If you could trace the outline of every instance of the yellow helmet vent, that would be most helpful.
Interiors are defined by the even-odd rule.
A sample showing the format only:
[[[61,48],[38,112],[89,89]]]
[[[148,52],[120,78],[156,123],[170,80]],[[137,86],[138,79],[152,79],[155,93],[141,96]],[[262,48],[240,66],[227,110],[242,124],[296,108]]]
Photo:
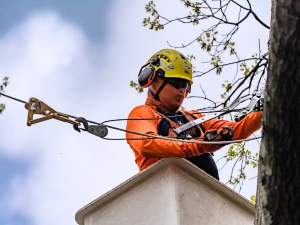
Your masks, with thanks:
[[[158,65],[152,65],[156,71],[160,69],[164,71],[164,77],[171,78],[180,78],[188,80],[192,85],[192,64],[190,63],[188,58],[187,58],[181,53],[175,50],[171,49],[162,49],[153,55],[148,61],[148,64],[154,57],[158,57],[160,60],[160,64]]]

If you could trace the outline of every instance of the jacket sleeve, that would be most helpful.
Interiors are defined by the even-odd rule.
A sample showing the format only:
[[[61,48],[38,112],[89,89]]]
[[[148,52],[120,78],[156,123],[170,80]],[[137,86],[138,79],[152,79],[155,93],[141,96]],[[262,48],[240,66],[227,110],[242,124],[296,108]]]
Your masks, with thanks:
[[[256,131],[260,129],[262,125],[262,111],[258,112],[252,112],[249,114],[242,120],[238,122],[234,122],[226,120],[214,119],[208,121],[204,123],[203,123],[205,130],[222,128],[224,126],[229,126],[234,130],[234,134],[233,139],[234,140],[244,139],[248,137]]]
[[[127,139],[130,138],[142,138],[139,140],[126,140],[133,150],[134,150],[144,157],[151,158],[163,158],[176,157],[183,158],[195,156],[200,155],[201,152],[203,152],[198,144],[194,143],[187,143],[167,140],[151,138],[148,137],[130,133],[127,132],[126,135]],[[130,113],[128,119],[139,119],[137,120],[128,120],[126,129],[132,131],[150,135],[159,136],[157,131],[158,125],[161,119],[150,107],[146,106],[139,106],[134,109]],[[148,119],[150,118],[157,118],[155,119]]]

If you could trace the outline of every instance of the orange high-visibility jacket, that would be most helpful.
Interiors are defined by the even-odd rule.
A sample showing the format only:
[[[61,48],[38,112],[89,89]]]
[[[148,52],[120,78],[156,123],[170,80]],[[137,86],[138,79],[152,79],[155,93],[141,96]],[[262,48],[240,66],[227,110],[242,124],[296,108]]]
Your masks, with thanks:
[[[202,139],[198,139],[200,144],[193,143],[187,143],[167,140],[159,139],[151,139],[145,136],[138,135],[126,132],[126,138],[142,138],[142,140],[127,140],[128,145],[129,144],[135,155],[135,161],[141,171],[156,162],[161,158],[168,158],[173,157],[184,158],[201,155],[202,153],[213,152],[223,147],[219,145],[213,145],[201,144]],[[142,119],[140,120],[128,120],[126,129],[131,131],[158,136],[158,126],[162,118],[162,116],[156,111],[156,106],[142,105],[134,108],[130,113],[128,117],[130,119]],[[233,122],[225,120],[213,119],[203,123],[205,130],[222,128],[224,126],[230,126],[234,131],[234,135],[233,140],[244,139],[248,137],[257,130],[260,129],[261,125],[262,112],[252,112],[242,120],[238,122]],[[198,118],[205,116],[194,110],[192,111],[184,111],[183,114],[191,114]]]

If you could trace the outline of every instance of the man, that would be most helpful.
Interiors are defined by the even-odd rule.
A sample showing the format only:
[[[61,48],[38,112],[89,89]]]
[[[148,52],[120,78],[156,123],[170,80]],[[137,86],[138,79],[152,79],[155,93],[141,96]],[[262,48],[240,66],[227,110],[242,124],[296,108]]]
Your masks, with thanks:
[[[208,134],[216,135],[213,141],[220,140],[234,140],[245,139],[261,127],[261,122],[262,112],[252,112],[239,122],[233,122],[225,120],[213,119],[203,123],[177,135],[173,130],[190,121],[205,116],[197,111],[179,111],[184,99],[186,98],[191,89],[192,81],[192,65],[186,57],[177,51],[170,49],[163,49],[156,53],[149,59],[147,64],[141,68],[139,76],[139,84],[143,87],[149,87],[148,94],[145,104],[134,108],[129,115],[126,129],[131,131],[154,136],[164,136],[182,139],[193,140],[190,142],[183,142],[143,136],[127,132],[126,135],[127,141],[135,155],[135,161],[141,171],[163,158],[177,157],[186,159],[215,178],[219,180],[218,170],[214,161],[210,153],[214,152],[224,146],[215,144],[200,144]],[[230,134],[232,130],[234,134]]]

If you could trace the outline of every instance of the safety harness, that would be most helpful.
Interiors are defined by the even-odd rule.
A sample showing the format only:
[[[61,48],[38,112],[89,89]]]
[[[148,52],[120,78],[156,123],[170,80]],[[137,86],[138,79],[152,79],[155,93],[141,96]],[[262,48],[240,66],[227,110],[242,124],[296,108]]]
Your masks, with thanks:
[[[168,135],[166,136],[171,137],[191,138],[194,137],[200,137],[205,133],[205,129],[203,125],[201,124],[194,127],[188,130],[181,134],[176,134],[173,130],[183,125],[186,122],[184,121],[185,119],[187,123],[188,122],[195,120],[196,118],[184,111],[174,114],[174,117],[167,116],[165,112],[162,110],[158,108],[156,108],[156,113],[160,115],[162,117],[162,121],[159,123],[162,123],[164,119],[165,120],[169,123]],[[170,118],[173,118],[178,121],[176,122]],[[159,133],[160,135],[160,130]]]

